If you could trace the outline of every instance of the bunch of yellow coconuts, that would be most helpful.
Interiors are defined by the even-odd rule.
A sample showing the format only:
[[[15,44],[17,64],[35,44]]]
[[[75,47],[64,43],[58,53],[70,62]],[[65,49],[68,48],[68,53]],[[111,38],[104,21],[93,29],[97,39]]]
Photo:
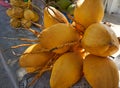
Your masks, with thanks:
[[[69,88],[71,87],[84,76],[92,88],[118,88],[119,79],[118,70],[114,62],[110,58],[109,56],[113,55],[115,53],[119,50],[119,42],[116,35],[109,26],[106,25],[102,23],[102,20],[104,16],[104,9],[102,0],[79,0],[76,2],[76,6],[74,12],[73,23],[69,23],[64,15],[59,11],[53,7],[52,6],[48,6],[44,8],[44,18],[43,20],[45,29],[40,32],[37,36],[39,42],[32,45],[26,49],[19,59],[19,63],[21,67],[25,68],[28,73],[37,72],[39,76],[36,77],[38,77],[44,72],[48,71],[48,69],[51,73],[50,82],[50,87],[53,88]]]
[[[39,16],[37,12],[35,11],[34,10],[31,4],[30,0],[25,1],[23,0],[10,0],[11,8],[7,9],[6,12],[7,14],[10,18],[10,25],[14,28],[22,28],[20,27],[24,28],[27,27],[27,28],[31,27],[32,23],[32,20],[34,22],[38,22],[39,18]]]

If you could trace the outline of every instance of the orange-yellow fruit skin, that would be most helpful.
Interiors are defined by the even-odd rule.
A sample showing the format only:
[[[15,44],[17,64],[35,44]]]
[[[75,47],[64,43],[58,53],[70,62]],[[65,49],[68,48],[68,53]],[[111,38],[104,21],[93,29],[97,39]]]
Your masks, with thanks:
[[[78,0],[76,7],[74,11],[74,17],[75,21],[79,23],[85,27],[86,28],[90,25],[97,22],[101,22],[104,16],[104,12],[103,1],[101,0]]]
[[[84,75],[86,79],[91,86],[93,88],[118,88],[119,78],[118,69],[115,63],[108,57],[101,57],[93,55],[89,54],[91,55],[88,55],[85,59],[83,63],[83,69]]]
[[[8,8],[6,11],[6,14],[10,17],[12,17],[12,8]]]
[[[30,9],[25,9],[24,12],[24,17],[26,20],[30,20],[34,19],[35,15],[33,11]]]
[[[23,14],[24,12],[23,8],[17,7],[11,7],[13,8],[9,8],[6,12],[9,17],[16,18],[23,18]]]
[[[81,56],[77,53],[73,52],[69,52],[67,53],[66,53],[59,57],[55,63],[54,63],[50,79],[50,84],[51,88],[68,88],[72,86],[74,84],[81,78],[83,73],[82,70],[83,64],[83,60]]]
[[[25,9],[24,12],[24,17],[27,21],[28,20],[35,22],[39,21],[39,17],[38,13],[37,13],[34,11],[30,9]]]
[[[21,67],[35,67],[42,66],[40,67],[44,66],[52,57],[54,55],[48,52],[40,52],[41,48],[41,45],[39,44],[35,44],[31,45],[31,46],[27,48],[23,54],[23,56],[22,54],[19,60],[19,63]]]
[[[15,18],[11,18],[10,21],[10,26],[14,28],[19,28],[21,25],[20,19]]]
[[[32,24],[30,20],[27,20],[23,18],[21,20],[21,25],[26,28],[27,27],[28,28],[32,26]]]
[[[119,43],[116,35],[113,30],[109,27],[101,23],[95,23],[91,25],[86,29],[86,30],[81,41],[81,45],[82,45],[84,49],[92,54],[105,57],[108,56],[112,55],[118,51],[119,49]]]
[[[38,14],[39,13],[34,12],[34,16],[35,15],[33,19],[31,20],[34,22],[38,22],[40,18]]]
[[[26,72],[29,73],[35,72],[37,69],[37,67],[25,67]]]
[[[51,6],[47,7],[45,7],[44,12],[44,17],[43,21],[44,23],[44,27],[47,28],[55,24],[60,23],[64,23],[68,24],[68,20],[67,19],[60,11],[55,8]]]
[[[28,6],[28,2],[24,2],[23,0],[10,0],[10,5],[16,7],[27,8]]]
[[[56,24],[50,27],[43,30],[40,34],[40,35],[39,39],[42,47],[49,50],[54,49],[56,50],[53,50],[53,52],[58,53],[62,53],[66,52],[69,48],[70,47],[69,45],[65,46],[66,43],[69,43],[74,42],[79,40],[79,37],[80,39],[78,32],[77,34],[77,30],[76,32],[73,27],[69,25],[63,23],[60,23]]]

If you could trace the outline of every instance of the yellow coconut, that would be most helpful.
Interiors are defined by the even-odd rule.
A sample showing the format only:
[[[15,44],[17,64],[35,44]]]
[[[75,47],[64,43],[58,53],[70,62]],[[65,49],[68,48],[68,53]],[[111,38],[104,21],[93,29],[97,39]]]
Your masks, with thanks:
[[[119,78],[118,69],[116,65],[110,58],[106,57],[101,57],[93,55],[89,54],[91,55],[88,55],[85,59],[83,63],[83,69],[84,75],[88,82],[90,84],[92,88],[118,88]]]
[[[84,49],[92,54],[100,56],[109,56],[115,53],[119,50],[119,43],[117,37],[112,29],[104,24],[100,23],[95,23],[91,25],[87,28],[81,41],[81,43]]]
[[[14,6],[23,8],[27,8],[28,4],[29,3],[22,1],[24,0],[10,0],[11,7],[12,6]]]
[[[24,12],[24,18],[28,20],[35,18],[34,17],[34,12],[33,11],[29,9],[25,9]]]
[[[31,20],[34,22],[38,22],[40,17],[39,17],[38,13],[34,12],[34,18]]]
[[[101,22],[104,16],[104,12],[103,1],[101,0],[78,0],[77,5],[76,3],[76,7],[74,11],[74,18],[76,21],[77,22],[81,24],[86,28],[93,23],[100,22]]]
[[[41,45],[39,44],[33,44],[33,45],[27,48],[23,54],[23,56],[22,54],[19,60],[19,63],[21,67],[35,67],[42,66],[40,67],[44,66],[52,57],[54,55],[49,52],[40,52],[41,48]]]
[[[21,25],[20,19],[12,18],[10,20],[10,26],[12,26],[14,28],[19,28]]]
[[[29,9],[25,9],[24,13],[24,17],[26,20],[30,20],[34,19],[35,15],[33,10]]]
[[[39,16],[38,13],[37,13],[34,11],[30,9],[25,9],[24,13],[24,17],[26,20],[30,20],[34,22],[37,22],[39,20]]]
[[[31,27],[32,24],[31,21],[27,20],[23,18],[21,20],[21,25],[26,28],[27,26],[27,28]]]
[[[10,4],[13,6],[20,6],[20,2],[23,0],[10,0]]]
[[[82,73],[83,65],[83,60],[81,56],[77,53],[73,52],[68,52],[70,53],[66,53],[59,57],[55,63],[54,63],[50,79],[50,84],[51,88],[69,88],[79,80],[80,80],[81,76],[82,78],[83,72]]]
[[[45,29],[46,28],[58,23],[64,23],[68,24],[68,20],[67,19],[60,11],[55,8],[51,6],[47,6],[49,7],[45,7],[44,12],[44,20],[43,18],[44,25]]]
[[[23,18],[23,16],[24,10],[22,8],[18,7],[12,7],[9,11],[8,9],[8,14],[10,14],[10,17],[19,18]]]
[[[58,53],[62,53],[66,52],[69,48],[70,47],[69,43],[78,42],[79,38],[80,38],[78,33],[75,31],[71,25],[68,25],[63,23],[60,23],[56,24],[52,26],[47,28],[40,33],[39,39],[42,47],[49,50],[53,50],[53,52]]]
[[[10,17],[12,17],[12,8],[8,8],[6,11],[6,14]]]

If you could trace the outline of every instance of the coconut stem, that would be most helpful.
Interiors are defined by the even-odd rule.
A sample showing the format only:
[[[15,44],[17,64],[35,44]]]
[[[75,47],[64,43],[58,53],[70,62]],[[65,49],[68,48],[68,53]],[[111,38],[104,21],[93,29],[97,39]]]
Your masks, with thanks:
[[[82,27],[82,31],[81,32],[85,31],[86,28],[84,27],[85,26],[75,20],[70,14],[67,14],[68,18],[74,22],[78,25],[80,25]]]
[[[34,30],[31,28],[26,27],[25,29],[31,32],[36,36],[40,35],[39,34],[39,32]]]
[[[44,0],[41,0],[44,6],[46,7],[47,4],[46,3]]]
[[[28,85],[28,87],[32,86],[35,82],[43,73],[52,69],[52,66],[55,61],[56,61],[59,56],[60,55],[55,54],[46,64],[42,69],[38,69],[40,70],[36,76],[34,78]]]
[[[31,0],[28,0],[28,8],[30,8],[31,2]]]
[[[46,28],[40,24],[33,22],[32,21],[33,24],[41,29],[42,29]]]
[[[36,39],[37,40],[25,38],[17,38],[22,41],[33,42],[38,42],[38,40]]]
[[[43,10],[37,6],[33,4],[31,4],[33,7],[37,9],[41,12],[43,12]]]
[[[17,48],[25,46],[29,46],[33,44],[19,44],[21,45],[12,46],[11,49]]]
[[[4,37],[0,37],[0,38],[10,40],[15,40],[13,41],[18,40],[30,42],[38,42],[40,41],[36,39],[35,41],[35,39],[23,38],[12,38]]]
[[[75,41],[73,42],[69,42],[62,45],[57,46],[53,48],[49,49],[42,48],[40,51],[41,52],[51,52],[58,49],[62,48],[66,46],[71,46],[76,44],[81,41]]]

